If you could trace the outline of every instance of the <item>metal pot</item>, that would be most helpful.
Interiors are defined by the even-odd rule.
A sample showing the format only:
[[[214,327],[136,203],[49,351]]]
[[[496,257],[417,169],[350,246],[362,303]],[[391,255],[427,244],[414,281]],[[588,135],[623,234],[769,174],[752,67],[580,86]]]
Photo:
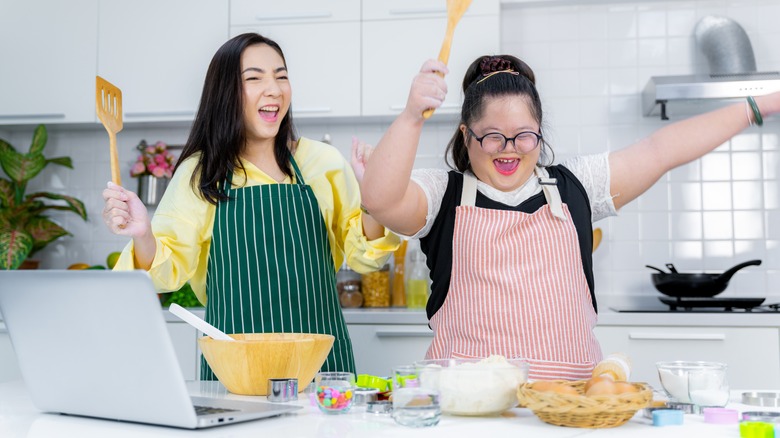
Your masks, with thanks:
[[[736,272],[745,267],[761,264],[761,260],[751,260],[737,265],[726,271],[720,274],[700,273],[681,273],[675,272],[667,273],[658,268],[647,266],[660,272],[651,274],[652,281],[656,289],[663,294],[674,297],[712,297],[722,292],[727,286],[730,279]]]

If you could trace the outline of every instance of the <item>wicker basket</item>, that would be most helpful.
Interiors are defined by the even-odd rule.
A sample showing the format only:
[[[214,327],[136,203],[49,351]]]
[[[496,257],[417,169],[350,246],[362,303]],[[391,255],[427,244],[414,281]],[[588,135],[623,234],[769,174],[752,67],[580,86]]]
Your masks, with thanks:
[[[581,395],[570,395],[547,391],[537,391],[532,388],[532,384],[523,384],[518,387],[518,398],[521,405],[533,411],[536,416],[546,423],[562,426],[589,428],[608,428],[622,425],[632,418],[638,410],[649,406],[652,399],[652,391],[645,383],[631,383],[640,391],[614,395],[592,396],[584,396],[585,379],[578,381],[560,381],[559,383],[575,388]]]

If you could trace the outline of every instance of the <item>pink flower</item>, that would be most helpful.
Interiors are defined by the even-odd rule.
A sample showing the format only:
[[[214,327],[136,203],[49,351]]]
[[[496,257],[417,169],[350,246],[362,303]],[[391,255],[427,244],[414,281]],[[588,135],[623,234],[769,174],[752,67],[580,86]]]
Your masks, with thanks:
[[[144,139],[135,147],[141,152],[132,167],[130,172],[132,177],[151,175],[160,178],[171,178],[172,176],[175,159],[174,155],[168,151],[166,143],[158,141],[152,145],[147,144]]]
[[[155,167],[151,172],[153,176],[158,177],[156,178],[161,178],[165,176],[165,171],[163,168],[159,167]]]
[[[145,172],[146,168],[146,167],[143,162],[144,161],[136,161],[138,162],[134,163],[132,167],[130,172],[132,177],[139,176]]]

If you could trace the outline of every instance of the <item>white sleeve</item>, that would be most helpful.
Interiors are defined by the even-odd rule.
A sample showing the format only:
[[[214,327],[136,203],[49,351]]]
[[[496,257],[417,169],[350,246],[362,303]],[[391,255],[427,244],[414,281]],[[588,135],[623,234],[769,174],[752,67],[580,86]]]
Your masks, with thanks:
[[[440,210],[443,197],[446,191],[448,182],[448,171],[443,169],[413,169],[411,176],[411,180],[418,184],[422,189],[425,195],[427,202],[427,210],[425,224],[418,232],[411,236],[404,236],[411,238],[421,238],[425,236],[429,233],[436,218]]]
[[[610,191],[610,174],[608,158],[609,152],[598,154],[574,157],[565,161],[562,165],[571,171],[579,180],[585,189],[591,204],[592,216],[592,222],[596,222],[607,217],[616,216],[617,214]]]

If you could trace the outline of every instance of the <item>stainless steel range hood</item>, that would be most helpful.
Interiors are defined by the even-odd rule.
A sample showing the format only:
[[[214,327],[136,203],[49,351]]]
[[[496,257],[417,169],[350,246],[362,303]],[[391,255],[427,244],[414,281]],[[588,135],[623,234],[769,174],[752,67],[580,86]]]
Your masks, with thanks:
[[[701,100],[725,100],[766,94],[780,90],[780,72],[753,72],[751,73],[713,74],[675,76],[657,76],[651,77],[644,90],[642,98],[644,113],[647,116],[653,115],[658,107],[661,119],[668,120],[666,106],[671,102]]]
[[[695,112],[705,112],[735,99],[766,94],[780,90],[780,73],[775,71],[757,72],[755,58],[748,35],[738,23],[730,18],[710,15],[699,20],[694,29],[696,44],[708,61],[710,74],[699,74],[683,76],[652,76],[644,90],[642,98],[644,114],[649,117],[659,107],[661,119],[667,120],[667,105],[674,103],[675,113],[684,108],[683,113]]]

